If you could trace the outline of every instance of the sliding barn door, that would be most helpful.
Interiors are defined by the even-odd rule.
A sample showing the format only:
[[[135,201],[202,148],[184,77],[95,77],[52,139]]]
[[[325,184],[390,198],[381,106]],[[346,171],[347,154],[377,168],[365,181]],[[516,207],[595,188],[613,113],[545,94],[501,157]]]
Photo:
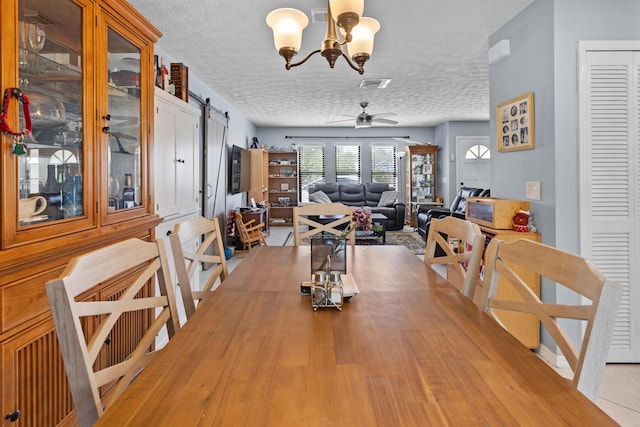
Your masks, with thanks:
[[[226,191],[227,185],[226,181],[227,173],[227,135],[228,127],[227,118],[222,114],[212,109],[207,105],[205,108],[205,120],[207,121],[205,129],[204,182],[205,180],[204,190],[205,194],[203,211],[206,218],[218,218],[220,224],[225,230],[226,218]]]
[[[609,356],[609,362],[640,362],[640,180],[640,104],[640,53],[623,45],[624,50],[616,50],[614,41],[612,48],[604,51],[602,44],[581,44],[581,113],[581,186],[580,190],[581,210],[581,247],[582,255],[592,260],[605,276],[622,284],[624,290]]]

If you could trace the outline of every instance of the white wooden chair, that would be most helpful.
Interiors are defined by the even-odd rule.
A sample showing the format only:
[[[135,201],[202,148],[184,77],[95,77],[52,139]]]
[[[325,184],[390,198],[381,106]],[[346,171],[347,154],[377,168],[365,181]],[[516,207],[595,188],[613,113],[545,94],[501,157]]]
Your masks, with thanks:
[[[295,246],[306,245],[303,239],[312,237],[319,234],[326,233],[341,236],[344,230],[339,227],[348,227],[352,220],[353,208],[340,203],[311,203],[305,205],[293,207],[294,242]],[[355,233],[351,232],[347,237],[348,244],[355,245]],[[325,216],[327,223],[321,223],[310,218],[311,217]],[[310,227],[307,231],[301,231],[301,225],[306,225]]]
[[[607,280],[589,261],[576,255],[533,241],[521,239],[507,243],[493,239],[487,248],[485,256],[485,281],[481,301],[482,307],[500,323],[500,313],[494,310],[506,310],[529,313],[538,317],[558,346],[573,372],[572,384],[592,401],[596,401],[605,366],[623,288],[618,283]],[[565,287],[590,300],[590,304],[567,305],[561,304],[543,303],[518,275],[511,268],[516,265],[521,268],[535,272]],[[559,323],[558,318],[586,320],[583,339],[578,351]],[[515,289],[521,300],[504,300],[496,297],[499,277],[503,279],[501,284],[507,284]]]
[[[218,279],[222,282],[229,275],[226,261],[218,218],[209,219],[199,216],[187,220],[174,226],[173,233],[169,236],[179,286],[186,314],[188,319],[195,313],[196,307],[194,300],[200,301],[206,293],[210,292]],[[196,290],[200,285],[193,282],[195,272],[206,264],[211,273],[202,290]],[[196,250],[189,250],[197,238],[199,245]]]
[[[162,240],[147,242],[132,238],[74,258],[69,263],[60,277],[46,284],[46,289],[80,427],[92,426],[109,406],[118,398],[136,376],[155,356],[154,341],[159,332],[166,326],[169,338],[177,332],[179,325],[176,302],[170,280],[166,249]],[[117,355],[117,359],[109,367],[105,358],[99,357],[105,351],[107,345],[119,329],[128,327],[133,318],[149,325],[137,344],[133,342],[130,354]],[[86,294],[97,285],[125,279],[129,285],[115,300],[98,300],[100,293]],[[153,287],[148,284],[156,278],[161,294],[153,297]]]
[[[440,264],[446,264],[452,267],[455,274],[464,279],[461,292],[468,298],[473,300],[477,282],[479,278],[480,268],[486,240],[478,225],[468,221],[450,216],[439,219],[432,219],[427,237],[424,261],[427,265]],[[461,243],[460,247],[466,248],[466,244],[472,245],[470,251],[455,252],[447,240],[452,238],[458,239]],[[436,246],[441,246],[445,256],[436,256]]]

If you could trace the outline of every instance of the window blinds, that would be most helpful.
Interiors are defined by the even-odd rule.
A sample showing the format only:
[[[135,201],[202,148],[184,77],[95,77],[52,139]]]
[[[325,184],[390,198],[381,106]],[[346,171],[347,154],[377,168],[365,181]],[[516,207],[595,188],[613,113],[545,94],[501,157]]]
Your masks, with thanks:
[[[360,164],[360,145],[335,145],[335,158],[336,180],[337,183],[349,182],[358,183],[361,181]]]
[[[397,176],[396,153],[396,145],[371,145],[371,181],[375,183],[384,183],[389,184],[392,188],[397,188]]]

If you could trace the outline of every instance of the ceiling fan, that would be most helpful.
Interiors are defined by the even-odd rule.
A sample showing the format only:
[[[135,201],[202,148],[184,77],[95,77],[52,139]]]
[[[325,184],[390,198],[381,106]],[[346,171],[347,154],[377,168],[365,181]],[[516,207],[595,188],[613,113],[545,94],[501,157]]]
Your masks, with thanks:
[[[368,102],[364,101],[359,104],[362,108],[362,112],[356,116],[345,116],[351,119],[345,119],[327,122],[328,123],[334,123],[350,121],[354,118],[356,119],[355,128],[364,128],[371,127],[373,123],[382,123],[384,124],[395,125],[399,123],[396,121],[384,118],[382,117],[389,117],[394,116],[397,114],[390,112],[385,113],[369,114],[366,111],[366,107],[368,106]]]

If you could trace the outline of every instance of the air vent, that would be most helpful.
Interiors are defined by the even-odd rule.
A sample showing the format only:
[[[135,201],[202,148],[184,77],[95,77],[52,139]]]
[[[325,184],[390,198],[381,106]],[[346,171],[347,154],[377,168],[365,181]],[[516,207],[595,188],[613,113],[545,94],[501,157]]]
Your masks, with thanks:
[[[386,78],[388,79],[366,79],[362,80],[359,86],[359,88],[364,89],[382,89],[386,88],[391,81],[391,79]]]
[[[322,23],[327,23],[328,19],[327,14],[327,8],[312,8],[311,11],[311,21],[313,24]]]

